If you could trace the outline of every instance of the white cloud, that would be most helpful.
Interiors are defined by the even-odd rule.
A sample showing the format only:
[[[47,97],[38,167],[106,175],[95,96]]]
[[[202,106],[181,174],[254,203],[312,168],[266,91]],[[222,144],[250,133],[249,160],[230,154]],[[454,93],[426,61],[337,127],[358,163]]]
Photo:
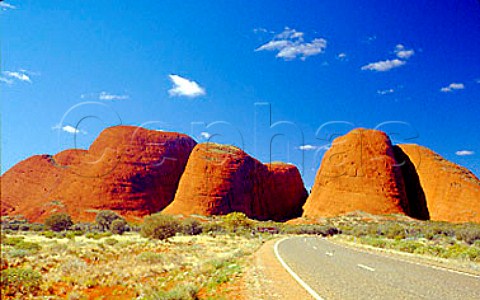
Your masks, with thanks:
[[[440,91],[445,93],[454,91],[455,90],[461,90],[465,88],[464,84],[462,83],[452,83],[445,87],[442,87],[440,90]]]
[[[311,151],[319,149],[326,150],[330,149],[328,145],[318,146],[307,144],[305,145],[299,146],[298,149],[304,151]]]
[[[266,29],[261,27],[257,28],[254,28],[253,31],[255,34],[260,33],[266,33],[270,32]]]
[[[93,99],[97,99],[107,101],[121,100],[125,100],[129,99],[129,95],[125,94],[114,94],[109,92],[103,91],[99,93],[88,93],[82,94],[81,93],[80,98],[85,99],[89,99],[87,98]]]
[[[192,98],[204,95],[206,94],[205,89],[199,86],[197,82],[187,79],[177,75],[171,74],[173,75],[169,75],[170,80],[172,81],[174,85],[168,92],[170,96],[184,96]]]
[[[87,134],[87,132],[83,130],[80,130],[70,125],[60,126],[60,124],[58,124],[52,127],[53,130],[61,130],[71,134],[79,134],[77,133]]]
[[[347,58],[347,54],[342,52],[343,53],[340,53],[335,57],[340,60],[345,60]]]
[[[99,94],[98,98],[101,100],[125,100],[129,98],[129,96],[127,95],[117,95],[113,94],[103,91]]]
[[[255,49],[255,52],[262,51],[277,51],[276,57],[286,60],[293,60],[297,58],[304,60],[308,57],[317,55],[324,52],[327,46],[327,41],[322,38],[315,38],[310,42],[304,42],[304,33],[291,28],[285,27],[284,31],[274,36],[272,40]]]
[[[211,136],[211,134],[207,132],[202,132],[201,131],[200,136],[205,139],[209,139]]]
[[[5,77],[0,77],[0,82],[2,82],[9,85],[13,84],[13,80],[11,79],[9,79]]]
[[[394,93],[395,91],[395,90],[391,88],[389,89],[381,90],[377,90],[377,94],[384,95]]]
[[[415,51],[412,49],[407,50],[402,44],[397,44],[395,50],[396,56],[401,59],[408,59],[415,54]]]
[[[1,10],[16,9],[16,6],[10,4],[6,2],[2,1],[1,3],[0,1],[0,8],[3,9]]]
[[[455,154],[459,156],[467,156],[474,155],[475,153],[474,151],[466,150],[458,150],[460,151],[456,151]]]
[[[15,71],[4,71],[3,74],[5,75],[6,79],[15,80],[21,81],[23,82],[27,82],[31,83],[32,82],[30,76],[28,75],[26,70],[21,70],[17,72]]]
[[[392,59],[394,60],[377,61],[379,62],[370,63],[367,65],[361,67],[361,70],[368,70],[382,72],[391,70],[391,69],[399,67],[405,64],[407,62],[397,59]]]

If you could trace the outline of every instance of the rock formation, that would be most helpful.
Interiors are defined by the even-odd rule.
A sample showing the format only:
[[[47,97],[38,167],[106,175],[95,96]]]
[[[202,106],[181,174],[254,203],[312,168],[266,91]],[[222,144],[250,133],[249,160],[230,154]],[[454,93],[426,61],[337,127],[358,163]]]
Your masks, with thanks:
[[[326,152],[319,170],[316,176],[312,191],[304,207],[304,217],[329,216],[334,216],[358,210],[374,214],[409,213],[409,207],[403,181],[402,173],[396,162],[392,145],[387,135],[381,131],[361,129],[355,129],[345,135],[335,139],[330,149]]]
[[[454,222],[476,222],[480,223],[480,182],[478,178],[468,170],[451,162],[446,160],[434,152],[424,147],[413,144],[398,145],[398,152],[406,156],[415,169],[416,173],[409,172],[410,175],[404,175],[406,183],[409,177],[418,177],[413,181],[418,181],[420,186],[419,192],[424,194],[429,214],[431,220],[436,220]]]
[[[307,219],[335,216],[361,210],[371,214],[403,214],[422,220],[428,219],[455,222],[480,222],[480,180],[467,170],[446,160],[429,149],[416,145],[393,145],[386,134],[377,130],[356,129],[336,139],[324,157],[308,199],[299,171],[295,166],[283,163],[263,164],[236,147],[211,143],[196,145],[194,140],[183,134],[150,130],[131,126],[118,126],[105,129],[87,150],[66,150],[54,155],[35,155],[17,164],[1,176],[1,215],[23,215],[30,221],[40,221],[54,212],[67,212],[76,221],[92,221],[99,210],[113,210],[130,220],[163,210],[164,214],[181,214],[220,215],[239,211],[254,219],[283,221],[303,215]]]
[[[283,220],[300,215],[302,206],[306,198],[306,192],[298,170],[291,165],[277,163],[266,166],[236,147],[209,143],[196,145],[189,159],[184,173],[181,178],[174,201],[162,212],[166,214],[180,214],[221,215],[236,211],[245,213],[248,217],[264,220],[270,219],[277,220]]]
[[[196,144],[194,140],[183,134],[156,131],[130,126],[118,126],[105,129],[87,150],[66,150],[53,156],[45,155],[33,156],[19,163],[6,172],[1,179],[2,187],[2,215],[22,214],[31,221],[38,221],[55,212],[68,212],[74,220],[90,221],[94,219],[97,210],[113,210],[129,218],[133,218],[160,211],[172,201],[180,179],[191,151]]]
[[[416,145],[401,145],[393,146],[385,133],[376,130],[356,129],[346,135],[335,139],[332,146],[326,153],[316,177],[312,192],[304,207],[304,217],[309,218],[334,216],[358,210],[373,214],[384,214],[401,213],[418,219],[456,222],[480,222],[480,181],[468,170],[444,159],[429,149]]]

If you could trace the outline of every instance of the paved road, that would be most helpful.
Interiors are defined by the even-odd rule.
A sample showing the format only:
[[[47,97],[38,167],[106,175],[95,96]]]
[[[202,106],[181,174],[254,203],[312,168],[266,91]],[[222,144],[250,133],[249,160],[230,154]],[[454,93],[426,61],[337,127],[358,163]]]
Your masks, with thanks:
[[[453,299],[480,299],[480,278],[463,274],[411,263],[380,255],[358,251],[335,244],[321,238],[311,237],[295,237],[281,241],[278,245],[278,253],[287,265],[309,286],[324,299]]]

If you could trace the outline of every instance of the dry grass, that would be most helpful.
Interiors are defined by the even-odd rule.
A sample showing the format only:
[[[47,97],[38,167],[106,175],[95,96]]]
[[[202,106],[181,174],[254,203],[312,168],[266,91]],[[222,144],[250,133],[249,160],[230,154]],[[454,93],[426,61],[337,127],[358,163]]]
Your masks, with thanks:
[[[22,233],[23,241],[41,245],[41,249],[35,252],[17,253],[16,245],[2,245],[2,259],[8,264],[8,268],[30,268],[42,274],[42,281],[38,291],[27,294],[10,295],[6,298],[23,299],[28,296],[34,298],[49,296],[56,298],[79,299],[96,299],[101,296],[105,299],[195,299],[195,297],[214,299],[220,299],[228,288],[229,283],[233,283],[243,271],[244,257],[254,252],[262,244],[258,239],[231,235],[219,235],[212,237],[207,235],[189,236],[177,236],[165,241],[153,240],[142,238],[138,233],[131,233],[102,238],[97,240],[79,236],[72,239],[50,239],[35,233]],[[187,284],[187,288],[180,287]]]

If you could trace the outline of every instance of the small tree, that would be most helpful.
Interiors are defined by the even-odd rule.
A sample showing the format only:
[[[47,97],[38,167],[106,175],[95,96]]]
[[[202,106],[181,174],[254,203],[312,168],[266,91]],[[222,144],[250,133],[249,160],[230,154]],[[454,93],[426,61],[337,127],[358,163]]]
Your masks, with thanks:
[[[150,216],[145,217],[144,222],[140,234],[144,237],[146,237],[163,240],[173,236],[180,231],[180,222],[171,216],[163,215],[159,214],[155,214]]]
[[[111,224],[111,231],[113,234],[117,234],[122,235],[125,231],[126,230],[127,222],[123,219],[115,219]]]
[[[103,210],[105,211],[100,211],[97,215],[95,219],[95,221],[100,227],[102,231],[105,231],[111,229],[111,225],[113,221],[120,219],[124,219],[114,212],[110,210]]]
[[[250,229],[252,225],[252,222],[244,213],[240,212],[232,212],[222,217],[224,224],[229,231],[234,233],[238,230],[246,229]]]
[[[53,231],[57,231],[57,232],[66,230],[71,226],[73,225],[73,222],[71,218],[68,214],[62,213],[58,213],[60,214],[54,214],[48,217],[45,221],[45,226],[51,230]]]

